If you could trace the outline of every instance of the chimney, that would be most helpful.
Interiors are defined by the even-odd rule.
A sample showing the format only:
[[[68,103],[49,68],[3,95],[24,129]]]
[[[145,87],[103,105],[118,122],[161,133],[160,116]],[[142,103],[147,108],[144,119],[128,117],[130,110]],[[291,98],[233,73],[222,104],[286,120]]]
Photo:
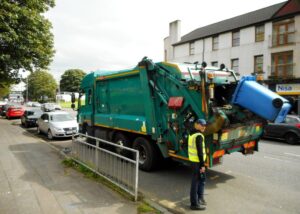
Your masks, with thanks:
[[[181,22],[180,20],[176,20],[172,22],[169,25],[169,33],[170,43],[171,45],[180,41],[181,37]]]

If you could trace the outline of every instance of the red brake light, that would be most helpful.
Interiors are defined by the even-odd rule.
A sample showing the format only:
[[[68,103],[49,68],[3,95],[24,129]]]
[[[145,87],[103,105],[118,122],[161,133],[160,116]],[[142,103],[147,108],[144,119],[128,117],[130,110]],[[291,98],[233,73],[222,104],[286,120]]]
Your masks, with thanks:
[[[300,122],[299,124],[295,124],[296,127],[299,128],[300,128]]]

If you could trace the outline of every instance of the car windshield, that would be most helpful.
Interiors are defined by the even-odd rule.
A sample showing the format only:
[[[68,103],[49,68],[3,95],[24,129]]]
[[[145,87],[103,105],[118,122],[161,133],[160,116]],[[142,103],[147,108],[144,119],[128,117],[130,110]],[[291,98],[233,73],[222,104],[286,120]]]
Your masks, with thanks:
[[[33,110],[35,111],[28,111],[27,114],[28,116],[35,115],[37,116],[42,114],[44,112],[37,110]]]
[[[296,124],[300,123],[300,121],[299,117],[288,117],[290,116],[286,117],[285,123],[292,124]]]
[[[70,115],[68,114],[53,114],[55,115],[51,115],[50,118],[51,121],[56,122],[71,121],[75,119]]]

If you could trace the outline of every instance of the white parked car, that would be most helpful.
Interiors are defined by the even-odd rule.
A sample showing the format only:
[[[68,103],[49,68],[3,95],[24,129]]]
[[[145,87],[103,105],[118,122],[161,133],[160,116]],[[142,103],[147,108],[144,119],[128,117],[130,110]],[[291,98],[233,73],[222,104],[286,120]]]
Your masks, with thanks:
[[[78,132],[78,124],[75,118],[70,115],[69,113],[61,111],[57,111],[55,112],[46,112],[41,115],[41,116],[37,121],[37,130],[39,134],[42,133],[46,133],[48,138],[50,140],[56,137],[71,137],[73,133],[75,136]]]
[[[62,110],[62,107],[58,104],[54,104],[55,111],[56,110]]]

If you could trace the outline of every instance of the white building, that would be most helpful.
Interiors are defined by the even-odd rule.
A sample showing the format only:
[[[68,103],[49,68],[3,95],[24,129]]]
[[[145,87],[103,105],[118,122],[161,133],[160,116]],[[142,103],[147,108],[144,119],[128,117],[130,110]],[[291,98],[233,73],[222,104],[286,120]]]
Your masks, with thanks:
[[[205,61],[209,65],[219,66],[222,62],[227,67],[236,70],[242,75],[255,73],[267,83],[271,89],[282,95],[293,96],[296,98],[300,95],[300,0],[291,0],[280,3],[210,25],[196,29],[188,34],[181,36],[181,24],[179,19],[169,24],[169,36],[164,39],[164,51],[165,61],[182,62],[200,62]]]

